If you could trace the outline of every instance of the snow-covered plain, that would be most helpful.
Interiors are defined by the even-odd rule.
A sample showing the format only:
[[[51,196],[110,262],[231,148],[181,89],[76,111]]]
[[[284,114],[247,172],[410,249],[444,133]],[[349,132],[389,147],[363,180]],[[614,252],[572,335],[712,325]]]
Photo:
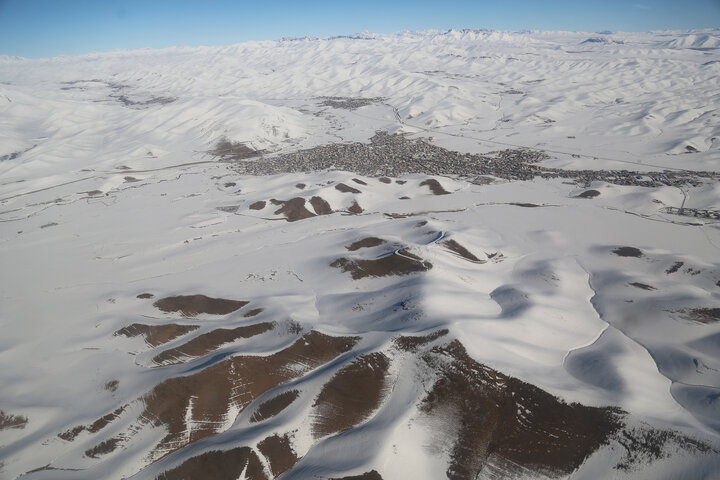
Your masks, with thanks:
[[[720,222],[711,216],[720,206],[720,155],[720,30],[687,32],[621,33],[446,31],[247,43],[234,46],[128,51],[38,60],[0,58],[0,478],[153,478],[204,457],[203,478],[330,478],[366,474],[365,478],[719,478],[720,467]],[[259,176],[239,175],[235,165],[332,143],[367,142],[379,131],[407,135],[453,151],[480,153],[527,148],[548,153],[541,166],[564,169],[700,172],[695,182],[651,187],[557,178],[516,181],[446,177],[417,172],[390,179],[335,169]],[[323,199],[333,212],[287,222],[281,201]],[[251,302],[215,311],[194,297],[201,307],[163,307],[163,298],[193,295]],[[263,157],[225,162],[210,153],[223,138],[262,152]],[[699,216],[676,215],[668,207],[710,211]],[[435,196],[426,182],[433,177],[449,194]],[[178,324],[172,334],[140,330]],[[409,347],[408,336],[428,336]],[[286,398],[274,411],[266,402]],[[590,430],[608,433],[591,441]]]

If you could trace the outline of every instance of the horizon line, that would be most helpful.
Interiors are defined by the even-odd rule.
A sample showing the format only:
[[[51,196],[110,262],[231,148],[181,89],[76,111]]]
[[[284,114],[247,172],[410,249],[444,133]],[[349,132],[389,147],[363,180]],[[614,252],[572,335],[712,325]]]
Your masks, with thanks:
[[[45,57],[34,57],[4,54],[0,52],[0,58],[23,60],[42,60],[65,59],[108,54],[155,51],[161,51],[175,49],[184,49],[219,48],[256,43],[276,43],[308,40],[325,41],[344,39],[371,40],[370,36],[397,36],[403,34],[448,34],[453,32],[468,33],[494,32],[509,33],[582,33],[602,35],[625,34],[687,33],[720,31],[720,27],[681,29],[626,30],[601,30],[597,31],[581,30],[546,29],[524,29],[510,30],[487,28],[462,28],[453,27],[444,29],[406,29],[387,33],[365,30],[346,34],[325,36],[308,35],[304,36],[293,36],[269,39],[246,40],[234,43],[220,44],[195,44],[173,45],[162,47],[117,48],[110,50],[93,50],[83,53],[67,55],[63,54]]]

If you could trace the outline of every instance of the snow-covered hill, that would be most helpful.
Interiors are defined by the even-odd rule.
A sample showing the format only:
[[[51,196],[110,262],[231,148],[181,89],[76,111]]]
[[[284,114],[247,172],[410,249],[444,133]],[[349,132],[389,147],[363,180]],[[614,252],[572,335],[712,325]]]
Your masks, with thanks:
[[[38,60],[0,58],[0,478],[385,478],[714,478],[720,475],[720,184],[720,55],[717,31],[634,33],[450,31],[296,39],[215,47],[128,51]]]

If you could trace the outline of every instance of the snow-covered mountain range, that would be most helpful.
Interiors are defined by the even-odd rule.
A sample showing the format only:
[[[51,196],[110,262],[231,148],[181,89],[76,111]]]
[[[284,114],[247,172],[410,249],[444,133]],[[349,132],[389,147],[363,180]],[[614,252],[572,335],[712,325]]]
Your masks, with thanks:
[[[720,30],[642,33],[451,30],[254,42],[229,46],[126,51],[36,60],[0,56],[0,478],[39,479],[156,478],[253,479],[718,478],[720,471]]]

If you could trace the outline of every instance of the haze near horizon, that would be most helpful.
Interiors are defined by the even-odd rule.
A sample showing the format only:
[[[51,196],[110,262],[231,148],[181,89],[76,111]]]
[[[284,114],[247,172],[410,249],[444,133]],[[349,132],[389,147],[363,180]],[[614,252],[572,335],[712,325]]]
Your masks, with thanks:
[[[387,33],[411,30],[462,28],[508,30],[631,31],[704,29],[720,27],[720,2],[716,0],[692,0],[680,3],[667,0],[641,0],[637,2],[611,1],[555,1],[539,3],[528,0],[500,2],[456,0],[445,2],[414,2],[403,0],[389,3],[373,0],[362,2],[332,2],[324,0],[297,2],[282,0],[266,4],[220,0],[198,3],[185,0],[144,2],[133,0],[114,2],[29,0],[0,0],[0,54],[37,58],[139,48],[164,48],[174,46],[224,45],[256,40],[276,40],[287,37],[347,35],[360,32]]]

